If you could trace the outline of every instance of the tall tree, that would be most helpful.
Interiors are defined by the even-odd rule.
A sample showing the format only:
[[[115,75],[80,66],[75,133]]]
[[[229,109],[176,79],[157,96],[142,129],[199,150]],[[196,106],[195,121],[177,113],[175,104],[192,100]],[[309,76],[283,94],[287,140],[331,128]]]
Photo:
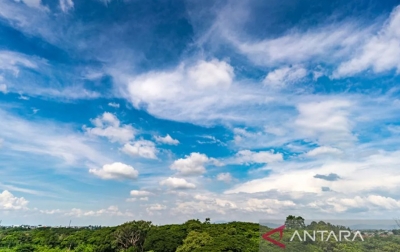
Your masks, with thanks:
[[[117,244],[121,247],[126,250],[129,248],[134,247],[139,251],[143,251],[143,245],[145,241],[147,234],[152,226],[151,222],[145,221],[132,221],[124,224],[118,227],[114,234]]]

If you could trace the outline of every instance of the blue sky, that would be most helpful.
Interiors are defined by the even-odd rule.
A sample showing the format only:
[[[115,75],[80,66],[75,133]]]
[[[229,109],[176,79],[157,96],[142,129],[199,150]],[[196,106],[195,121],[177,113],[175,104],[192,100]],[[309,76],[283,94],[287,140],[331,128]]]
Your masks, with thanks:
[[[156,1],[112,0],[0,0],[0,209],[2,224],[67,225],[71,219],[75,225],[115,225],[131,219],[149,219],[156,223],[179,223],[189,219],[203,219],[210,217],[212,221],[254,221],[284,217],[289,214],[300,215],[306,219],[363,218],[395,218],[400,204],[399,186],[400,182],[400,89],[400,8],[398,1]]]

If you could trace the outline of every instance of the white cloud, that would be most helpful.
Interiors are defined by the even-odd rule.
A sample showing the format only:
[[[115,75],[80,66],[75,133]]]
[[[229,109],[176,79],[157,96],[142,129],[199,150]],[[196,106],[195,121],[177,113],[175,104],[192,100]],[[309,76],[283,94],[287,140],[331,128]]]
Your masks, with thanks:
[[[128,143],[123,146],[122,151],[132,156],[138,156],[149,159],[157,159],[156,153],[158,152],[153,142],[145,140],[140,140],[132,143]]]
[[[313,157],[321,155],[337,155],[342,154],[342,151],[339,149],[328,146],[321,146],[316,148],[312,150],[311,150],[305,154],[305,155],[309,157]]]
[[[264,129],[265,132],[271,134],[278,136],[281,136],[285,135],[286,131],[283,127],[271,126],[265,126]]]
[[[38,67],[37,64],[26,56],[25,55],[10,51],[0,51],[0,69],[7,70],[12,72],[16,75],[18,75],[19,71],[19,67],[23,67],[35,69]]]
[[[94,211],[95,210],[83,210],[78,208],[74,208],[69,211],[65,212],[64,213],[65,216],[86,217],[92,217],[111,216],[121,216],[132,217],[133,215],[131,212],[127,211],[123,212],[116,206],[111,206],[107,208]]]
[[[225,166],[225,163],[215,158],[209,158],[210,163],[214,165],[215,166],[220,166],[218,167],[222,166]]]
[[[167,72],[151,72],[136,77],[130,80],[128,86],[128,90],[131,99],[136,108],[143,102],[148,103],[151,107],[155,103],[169,101],[172,99],[175,100],[184,92],[185,94],[182,98],[192,99],[197,96],[201,95],[204,89],[220,90],[224,90],[231,85],[233,76],[233,71],[231,66],[222,61],[213,60],[208,62],[200,61],[196,64],[192,66],[188,66],[180,65],[175,71]]]
[[[227,144],[218,139],[214,136],[206,135],[201,136],[201,137],[209,140],[207,141],[196,141],[200,144],[215,144],[223,146],[227,146]]]
[[[148,191],[140,190],[131,190],[130,193],[130,195],[134,197],[141,196],[147,196],[152,195],[152,193]]]
[[[40,58],[11,51],[4,51],[0,51],[0,70],[14,74],[12,75],[6,75],[1,77],[0,84],[6,79],[7,81],[7,88],[9,92],[29,94],[30,96],[51,97],[70,99],[95,98],[99,97],[99,93],[95,91],[90,91],[84,88],[81,82],[76,83],[74,73],[66,73],[50,64],[46,59]],[[30,12],[26,12],[18,13],[21,9],[14,6],[7,11],[8,7],[3,5],[0,9],[0,17],[6,15],[5,19],[9,18],[12,19],[16,16],[18,20],[12,24],[19,23],[18,16],[24,22],[29,23],[29,27],[33,21]],[[42,23],[51,22],[45,18],[40,21],[36,21],[41,24],[37,26],[43,27]],[[32,76],[29,69],[33,69],[41,74]],[[48,85],[43,86],[43,76],[47,77]],[[61,85],[64,81],[74,83],[70,85]],[[13,16],[8,16],[11,12],[15,12]],[[32,11],[37,14],[36,10]]]
[[[223,39],[228,41],[236,47],[239,52],[245,55],[257,65],[274,66],[281,64],[297,64],[313,62],[324,62],[331,63],[346,56],[368,36],[370,32],[370,27],[361,26],[360,24],[346,23],[342,23],[339,28],[335,23],[334,25],[312,28],[304,32],[300,32],[295,30],[288,31],[285,35],[278,37],[259,40],[255,42],[250,40],[243,32],[237,32],[226,22],[223,23],[219,22],[217,31],[220,33],[215,35]]]
[[[317,139],[321,144],[332,144],[339,145],[345,143],[353,142],[356,138],[352,133],[353,124],[349,119],[351,106],[355,105],[354,103],[346,100],[335,100],[333,99],[320,102],[316,102],[302,103],[297,106],[299,113],[299,115],[294,123],[298,127],[297,130],[305,137],[312,137]]]
[[[13,0],[17,2],[22,2],[26,4],[28,6],[32,8],[43,9],[44,7],[43,8],[41,0]]]
[[[231,201],[221,199],[217,198],[218,199],[204,200],[206,201],[199,200],[201,201],[192,201],[178,202],[176,206],[177,207],[175,207],[171,209],[172,213],[177,214],[183,214],[190,215],[194,213],[217,213],[225,215],[227,211],[227,210],[236,209],[237,207],[235,203]]]
[[[196,188],[195,184],[188,182],[184,179],[182,178],[170,177],[166,179],[165,179],[160,182],[160,185],[170,187],[168,188],[175,189],[192,189]]]
[[[272,151],[265,151],[253,152],[249,150],[241,150],[236,154],[234,163],[239,163],[241,164],[246,163],[271,163],[278,162],[283,160],[283,155],[280,153],[275,153]]]
[[[296,65],[294,66],[288,67],[288,66],[277,69],[269,73],[268,74],[263,81],[264,84],[269,86],[275,88],[285,87],[286,85],[298,82],[304,79],[307,75],[307,70],[300,66]]]
[[[359,50],[354,54],[353,54],[351,59],[341,64],[334,74],[334,77],[345,77],[354,75],[371,68],[374,73],[379,73],[394,69],[400,74],[400,34],[399,30],[400,24],[400,6],[395,8],[382,28],[376,35],[372,35],[366,39],[366,42],[362,43]]]
[[[222,215],[221,217],[228,215],[235,215],[242,212],[245,215],[257,213],[261,216],[266,213],[275,214],[279,214],[283,210],[290,209],[298,206],[294,201],[287,199],[280,200],[269,198],[266,194],[262,195],[236,194],[235,195],[229,194],[220,195],[213,193],[206,193],[202,194],[191,195],[184,198],[185,200],[178,201],[175,207],[171,209],[173,214],[182,214],[189,215],[196,213],[213,214],[217,213]]]
[[[0,210],[16,210],[27,209],[27,205],[29,202],[22,197],[19,198],[10,193],[10,192],[6,190],[1,193],[0,194]]]
[[[50,121],[37,121],[33,122],[13,115],[5,111],[0,109],[0,118],[2,118],[2,122],[0,125],[0,137],[7,141],[9,151],[13,151],[15,155],[22,152],[25,158],[28,152],[30,154],[57,158],[64,160],[66,165],[81,165],[88,162],[98,165],[101,165],[110,161],[106,154],[100,152],[97,146],[91,145],[85,136],[76,133],[68,126]],[[59,160],[56,164],[60,165]]]
[[[6,94],[7,92],[7,85],[5,84],[0,84],[0,92]]]
[[[156,141],[161,143],[173,145],[178,145],[179,143],[179,141],[175,139],[173,139],[168,133],[165,137],[157,136],[155,137]]]
[[[187,76],[189,82],[194,84],[198,88],[203,89],[216,87],[224,89],[230,86],[232,82],[234,76],[234,72],[232,67],[228,64],[226,62],[220,61],[214,59],[210,61],[200,61],[192,67],[188,69]]]
[[[118,103],[117,103],[112,102],[108,103],[108,106],[116,108],[119,108],[120,106],[120,104]]]
[[[92,128],[89,128],[85,126],[83,127],[86,132],[90,135],[94,135],[108,138],[112,142],[119,142],[124,143],[134,138],[135,130],[131,125],[121,125],[120,122],[116,116],[108,112],[104,112],[103,115],[91,120],[92,124],[96,127]]]
[[[30,98],[21,94],[20,95],[18,98],[18,99],[23,100],[29,100]]]
[[[133,168],[134,167],[119,162],[115,162],[115,163],[103,165],[102,169],[90,169],[89,172],[103,179],[108,179],[106,180],[113,179],[117,180],[122,179],[131,179],[133,180],[137,178],[139,174],[139,172]]]
[[[359,209],[363,208],[370,212],[375,209],[379,211],[386,210],[397,210],[400,206],[400,201],[390,197],[386,197],[379,195],[373,194],[363,196],[356,196],[351,198],[341,197],[332,197],[328,198],[323,201],[318,200],[312,202],[307,205],[310,207],[323,209],[327,212],[344,212],[350,210],[354,208]],[[326,205],[330,207],[326,210]]]
[[[259,212],[276,213],[275,209],[278,209],[282,207],[293,207],[297,205],[292,201],[288,200],[283,200],[283,201],[275,199],[263,199],[251,198],[246,202],[246,206],[243,208],[247,211],[252,212]]]
[[[254,88],[244,87],[233,87],[233,81],[234,77],[232,68],[227,62],[215,60],[207,61],[200,60],[193,64],[181,64],[176,68],[171,70],[158,72],[152,71],[138,76],[134,75],[130,76],[125,73],[121,73],[118,69],[111,69],[110,73],[122,87],[126,87],[126,98],[137,108],[145,108],[148,112],[157,117],[189,122],[194,121],[205,124],[216,119],[220,116],[230,117],[239,119],[239,116],[227,114],[225,109],[230,106],[246,101],[254,102],[252,94],[243,95],[243,92],[248,92]]]
[[[150,211],[158,211],[163,210],[167,208],[165,205],[158,204],[154,204],[152,205],[151,205],[145,210]]]
[[[229,173],[219,173],[217,176],[217,180],[220,181],[224,181],[222,182],[228,183],[232,181],[232,175]]]
[[[55,209],[51,210],[40,210],[38,211],[44,214],[50,215],[62,213],[63,212],[59,209]]]
[[[198,153],[191,153],[190,155],[179,159],[174,161],[172,165],[170,167],[171,169],[177,171],[179,175],[186,176],[192,176],[204,174],[206,170],[204,166],[208,161],[209,163],[209,159],[206,155]]]
[[[72,0],[60,0],[59,5],[60,3],[60,7],[63,12],[67,12],[74,7],[74,4]]]
[[[400,133],[400,126],[398,125],[389,125],[388,128],[389,131],[395,134],[396,134]]]
[[[392,70],[400,71],[400,36],[398,30],[400,23],[400,6],[395,7],[391,14],[383,24],[381,17],[366,23],[356,19],[348,19],[344,21],[310,27],[306,30],[302,27],[289,27],[282,36],[265,38],[261,37],[254,39],[254,35],[248,35],[248,29],[242,29],[247,20],[254,18],[252,4],[230,4],[219,10],[214,22],[201,37],[201,43],[220,44],[230,43],[241,53],[249,58],[255,64],[274,67],[291,64],[326,64],[335,68],[339,65],[332,77],[338,78],[356,75],[364,71],[369,70],[374,73],[380,73]],[[316,79],[321,76],[322,71],[318,71],[313,73]],[[237,13],[232,16],[232,12]]]
[[[399,151],[388,152],[382,151],[372,151],[366,152],[362,147],[358,151],[350,150],[346,157],[331,159],[325,159],[317,161],[302,162],[294,161],[287,161],[284,163],[279,163],[269,166],[272,172],[269,176],[256,179],[237,185],[233,188],[226,191],[232,193],[242,192],[251,193],[272,191],[276,190],[280,192],[314,193],[320,197],[323,192],[322,187],[328,188],[336,193],[347,195],[359,195],[369,193],[377,190],[382,191],[395,193],[399,189],[400,181],[400,173],[397,168],[400,164]],[[329,175],[333,175],[336,179],[331,179]]]

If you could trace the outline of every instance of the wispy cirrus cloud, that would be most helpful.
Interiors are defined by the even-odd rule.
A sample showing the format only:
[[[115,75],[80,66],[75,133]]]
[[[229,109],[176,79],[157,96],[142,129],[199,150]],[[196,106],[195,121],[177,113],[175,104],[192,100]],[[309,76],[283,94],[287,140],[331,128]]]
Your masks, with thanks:
[[[397,74],[400,73],[400,44],[399,46],[400,38],[399,28],[400,26],[400,7],[396,7],[380,30],[365,40],[361,47],[346,61],[341,63],[335,72],[334,77],[339,78],[349,76],[353,76],[370,69],[375,73],[381,73],[386,71],[395,70]]]
[[[14,115],[4,110],[0,109],[0,115],[4,120],[0,127],[0,136],[7,145],[7,150],[19,153],[29,153],[35,155],[41,155],[50,157],[54,157],[59,159],[67,164],[75,164],[79,162],[90,162],[96,164],[100,164],[107,163],[108,158],[90,144],[90,141],[82,135],[76,133],[71,129],[65,126],[49,121],[41,121],[33,122],[23,118]]]

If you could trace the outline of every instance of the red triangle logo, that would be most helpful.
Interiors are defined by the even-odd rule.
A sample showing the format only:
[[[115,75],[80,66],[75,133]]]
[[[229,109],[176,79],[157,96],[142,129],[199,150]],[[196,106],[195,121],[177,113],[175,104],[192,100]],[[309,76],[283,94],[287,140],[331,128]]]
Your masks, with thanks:
[[[271,238],[269,237],[273,234],[278,232],[280,233],[280,237],[279,240],[281,240],[283,235],[283,231],[285,227],[285,225],[283,225],[266,233],[262,235],[262,238],[282,248],[285,248],[285,244],[282,243],[278,241]]]

